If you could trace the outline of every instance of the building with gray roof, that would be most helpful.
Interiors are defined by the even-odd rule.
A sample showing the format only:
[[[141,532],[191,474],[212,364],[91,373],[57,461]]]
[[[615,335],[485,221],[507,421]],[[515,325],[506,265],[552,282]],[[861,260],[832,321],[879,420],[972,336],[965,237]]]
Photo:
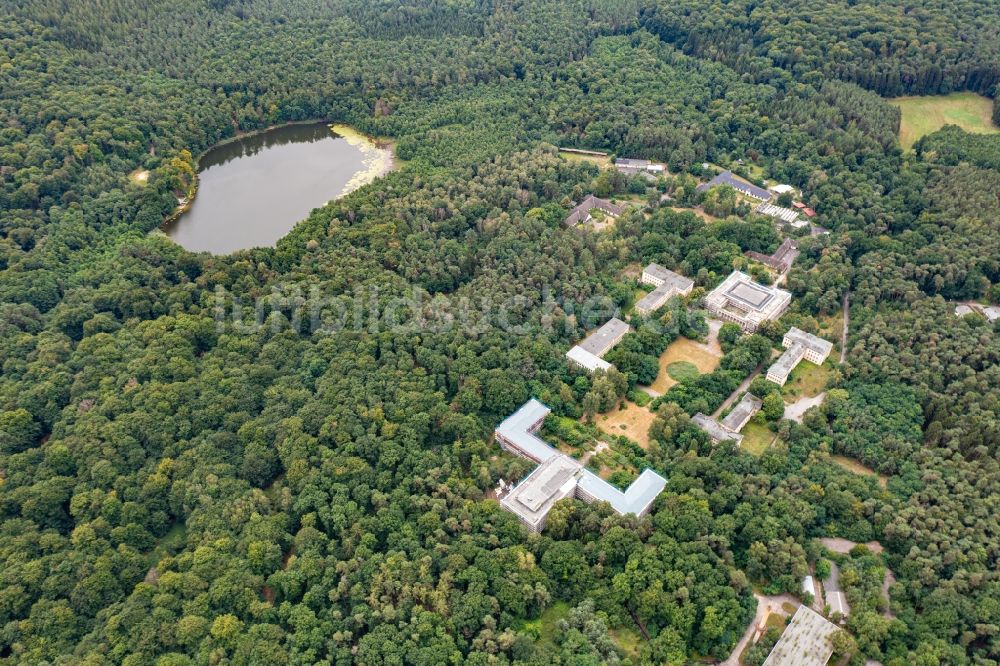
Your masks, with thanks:
[[[655,289],[647,294],[636,303],[635,310],[637,314],[646,315],[659,309],[671,298],[675,296],[686,296],[691,293],[694,285],[693,281],[673,271],[667,269],[655,263],[650,263],[643,271],[641,278],[641,283],[653,285]]]
[[[616,345],[620,342],[623,337],[630,331],[630,326],[616,317],[611,319],[577,345],[584,350],[598,357],[602,357]]]
[[[728,186],[733,188],[742,194],[751,198],[761,201],[769,201],[773,195],[768,191],[739,179],[730,171],[724,171],[716,176],[708,182],[698,186],[697,190],[701,192],[706,192],[718,186]]]
[[[589,221],[592,218],[591,211],[595,209],[600,210],[613,217],[618,217],[624,212],[625,208],[607,200],[596,197],[593,195],[588,195],[581,203],[574,207],[564,221],[565,226],[572,227],[578,224]]]
[[[772,649],[764,663],[764,666],[826,666],[834,651],[832,640],[833,635],[839,631],[838,627],[804,605],[800,605],[793,617]]]
[[[734,433],[740,432],[754,415],[762,408],[762,401],[749,392],[744,394],[741,400],[730,412],[727,416],[720,421],[720,425],[727,430]]]
[[[555,502],[575,495],[578,482],[582,469],[581,464],[564,454],[556,454],[538,466],[506,496],[500,500],[502,507],[515,514],[530,531],[537,533],[544,529],[549,511]]]
[[[784,337],[782,343],[786,350],[768,370],[766,377],[768,380],[780,385],[784,385],[793,369],[804,359],[821,366],[827,359],[833,348],[833,343],[801,330],[795,327],[791,327]]]
[[[765,321],[778,319],[788,307],[791,301],[791,292],[772,286],[765,286],[754,281],[742,271],[733,271],[723,282],[705,297],[705,304],[710,313],[719,318],[739,324],[744,331],[753,332]]]
[[[735,442],[737,446],[741,445],[743,436],[736,432],[730,431],[708,415],[699,412],[691,418],[692,422],[709,436],[712,444],[717,444],[722,441],[731,440]]]
[[[633,483],[623,492],[583,467],[580,463],[561,453],[536,435],[550,410],[541,402],[533,398],[496,427],[495,437],[503,449],[540,463],[527,477],[513,488],[508,495],[500,498],[501,506],[516,515],[530,531],[539,532],[544,528],[548,512],[553,504],[561,499],[574,496],[586,502],[607,501],[619,515],[632,514],[641,516],[647,513],[656,497],[666,487],[666,479],[646,468]]]

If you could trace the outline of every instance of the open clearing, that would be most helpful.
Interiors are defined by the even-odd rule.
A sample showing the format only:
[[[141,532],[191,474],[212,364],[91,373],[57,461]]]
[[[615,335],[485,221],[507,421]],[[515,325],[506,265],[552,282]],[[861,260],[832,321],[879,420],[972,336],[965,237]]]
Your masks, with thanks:
[[[839,455],[831,455],[831,461],[843,468],[855,474],[866,476],[878,477],[879,485],[884,489],[887,485],[888,478],[883,475],[879,475],[876,471],[851,458]]]
[[[1000,133],[1000,128],[992,123],[992,102],[989,98],[968,92],[939,96],[900,97],[888,100],[894,105],[900,108],[902,115],[900,130],[900,141],[903,148],[908,150],[920,138],[937,130],[948,124],[954,124],[971,133]]]
[[[632,402],[628,401],[624,403],[626,409],[615,408],[605,414],[601,414],[596,417],[596,423],[601,430],[615,437],[623,435],[639,444],[642,448],[647,449],[649,445],[649,428],[655,417],[648,409],[639,406]]]
[[[746,425],[741,432],[744,438],[741,444],[741,449],[753,455],[758,456],[762,455],[773,443],[777,439],[777,435],[773,432],[765,425],[758,424],[751,422]]]
[[[782,395],[786,398],[786,402],[793,402],[802,397],[816,397],[824,391],[832,373],[832,369],[829,365],[830,361],[822,366],[818,366],[811,362],[803,360],[798,365],[791,373],[787,382],[782,388]]]
[[[711,372],[717,368],[721,360],[721,349],[717,353],[714,347],[685,338],[678,338],[664,351],[659,360],[659,372],[656,379],[650,387],[655,391],[661,394],[665,393],[669,388],[678,383],[668,372],[668,367],[679,362],[686,362],[691,364],[702,374]]]
[[[147,184],[148,180],[150,176],[150,170],[137,169],[130,173],[129,176],[130,181],[137,184],[143,185]]]
[[[596,165],[601,168],[606,168],[611,166],[611,160],[609,156],[593,155],[560,151],[560,155],[567,160],[573,162],[589,162]]]

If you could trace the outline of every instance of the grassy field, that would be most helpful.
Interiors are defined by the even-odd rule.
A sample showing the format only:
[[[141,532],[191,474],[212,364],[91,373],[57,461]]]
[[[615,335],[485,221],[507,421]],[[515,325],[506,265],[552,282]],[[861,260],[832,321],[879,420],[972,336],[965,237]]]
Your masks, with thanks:
[[[565,602],[555,602],[546,609],[537,619],[522,622],[521,630],[529,634],[537,633],[539,643],[551,644],[554,636],[557,624],[560,620],[567,617],[571,608],[569,604]]]
[[[954,124],[971,133],[993,133],[1000,132],[1000,128],[991,123],[992,101],[988,98],[969,92],[964,92],[941,96],[901,97],[888,100],[903,111],[900,131],[900,141],[903,148],[908,150],[920,138],[937,130],[947,124]]]
[[[677,363],[684,362],[691,364],[701,374],[712,372],[718,366],[721,359],[721,354],[717,355],[710,351],[706,345],[684,338],[679,338],[670,344],[659,360],[660,369],[657,377],[650,388],[661,394],[666,392],[669,388],[679,382],[669,373],[669,367]]]
[[[560,151],[560,156],[569,161],[574,162],[589,162],[594,164],[601,168],[607,168],[611,166],[611,161],[610,157],[606,156],[591,155],[576,153],[572,153]]]
[[[830,365],[831,360],[822,366],[818,366],[808,361],[802,360],[792,372],[787,382],[782,389],[782,393],[788,402],[792,402],[801,397],[814,397],[824,390],[832,372]]]
[[[649,447],[649,439],[648,434],[650,426],[655,417],[648,409],[639,406],[632,402],[624,402],[625,409],[615,408],[605,414],[601,414],[596,417],[596,423],[601,430],[615,437],[625,435],[645,449]]]
[[[776,438],[776,434],[770,430],[764,425],[760,425],[752,422],[747,424],[741,432],[744,437],[741,444],[741,449],[755,456],[760,456],[769,448]]]

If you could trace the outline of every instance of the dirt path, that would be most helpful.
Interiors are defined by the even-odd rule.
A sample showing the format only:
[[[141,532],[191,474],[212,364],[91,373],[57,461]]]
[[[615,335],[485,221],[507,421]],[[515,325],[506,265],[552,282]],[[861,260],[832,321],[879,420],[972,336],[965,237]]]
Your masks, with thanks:
[[[765,621],[769,614],[775,613],[785,617],[789,615],[781,606],[786,603],[792,604],[796,609],[800,604],[799,600],[792,596],[787,594],[775,596],[765,596],[754,593],[758,603],[755,617],[731,653],[729,658],[722,662],[719,666],[740,666],[739,659],[743,652],[756,636],[758,629]]]
[[[846,361],[848,335],[850,319],[849,306],[849,299],[850,293],[849,291],[844,294],[842,308],[843,306],[844,319],[841,340],[841,348],[840,363],[842,364]]]
[[[828,550],[835,553],[846,554],[850,552],[858,543],[847,539],[826,537],[820,539],[820,543]],[[864,544],[869,550],[876,554],[881,554],[884,550],[883,546],[877,541],[870,541]]]

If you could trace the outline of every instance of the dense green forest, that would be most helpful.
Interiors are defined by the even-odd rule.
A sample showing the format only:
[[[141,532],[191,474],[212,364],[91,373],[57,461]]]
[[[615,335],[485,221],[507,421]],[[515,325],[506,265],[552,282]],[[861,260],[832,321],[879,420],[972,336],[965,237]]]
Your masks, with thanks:
[[[994,96],[1000,75],[1000,7],[994,2],[657,2],[647,0],[183,0],[168,4],[121,0],[0,0],[0,664],[683,664],[698,657],[725,659],[755,613],[754,589],[795,593],[823,535],[883,543],[885,556],[855,553],[846,560],[858,664],[871,657],[889,666],[1000,662],[1000,328],[975,315],[957,319],[951,301],[1000,302],[1000,174],[996,140],[945,128],[904,154],[896,137],[900,112],[878,96],[968,89]],[[716,223],[658,204],[664,192],[682,208],[705,200],[693,187],[704,163],[735,164],[740,159],[801,190],[831,234],[800,239],[801,255],[787,280],[795,302],[783,321],[815,332],[851,298],[847,355],[821,408],[775,426],[785,442],[757,457],[729,446],[712,447],[687,414],[717,406],[781,339],[782,328],[728,344],[721,369],[676,387],[656,404],[650,449],[629,454],[669,479],[650,515],[639,519],[571,499],[556,506],[542,535],[530,536],[488,496],[499,478],[520,478],[530,466],[499,451],[489,438],[495,424],[532,395],[563,416],[588,418],[649,377],[655,357],[674,337],[704,335],[705,319],[673,301],[615,351],[621,372],[590,377],[568,367],[562,355],[590,327],[583,304],[628,307],[635,295],[628,269],[655,260],[696,280],[696,296],[745,263],[745,250],[772,252],[780,241],[772,226],[713,193],[708,204],[725,219]],[[392,138],[404,167],[311,215],[275,246],[221,256],[189,253],[155,232],[193,178],[196,155],[235,133],[316,117]],[[617,173],[560,158],[556,145],[664,160],[672,174],[638,207],[601,235],[563,229],[568,204],[589,192],[621,197],[638,186]],[[426,307],[403,326],[371,326],[349,307],[360,294],[381,306],[415,294]],[[318,328],[295,316],[313,297],[321,318],[347,312],[343,327]],[[886,486],[834,464],[832,455],[849,455],[888,477]],[[895,574],[889,617],[873,598],[886,564]],[[448,325],[470,302],[491,304],[474,326]],[[236,303],[262,303],[266,326],[239,321]],[[152,172],[145,186],[127,177],[138,167]]]

